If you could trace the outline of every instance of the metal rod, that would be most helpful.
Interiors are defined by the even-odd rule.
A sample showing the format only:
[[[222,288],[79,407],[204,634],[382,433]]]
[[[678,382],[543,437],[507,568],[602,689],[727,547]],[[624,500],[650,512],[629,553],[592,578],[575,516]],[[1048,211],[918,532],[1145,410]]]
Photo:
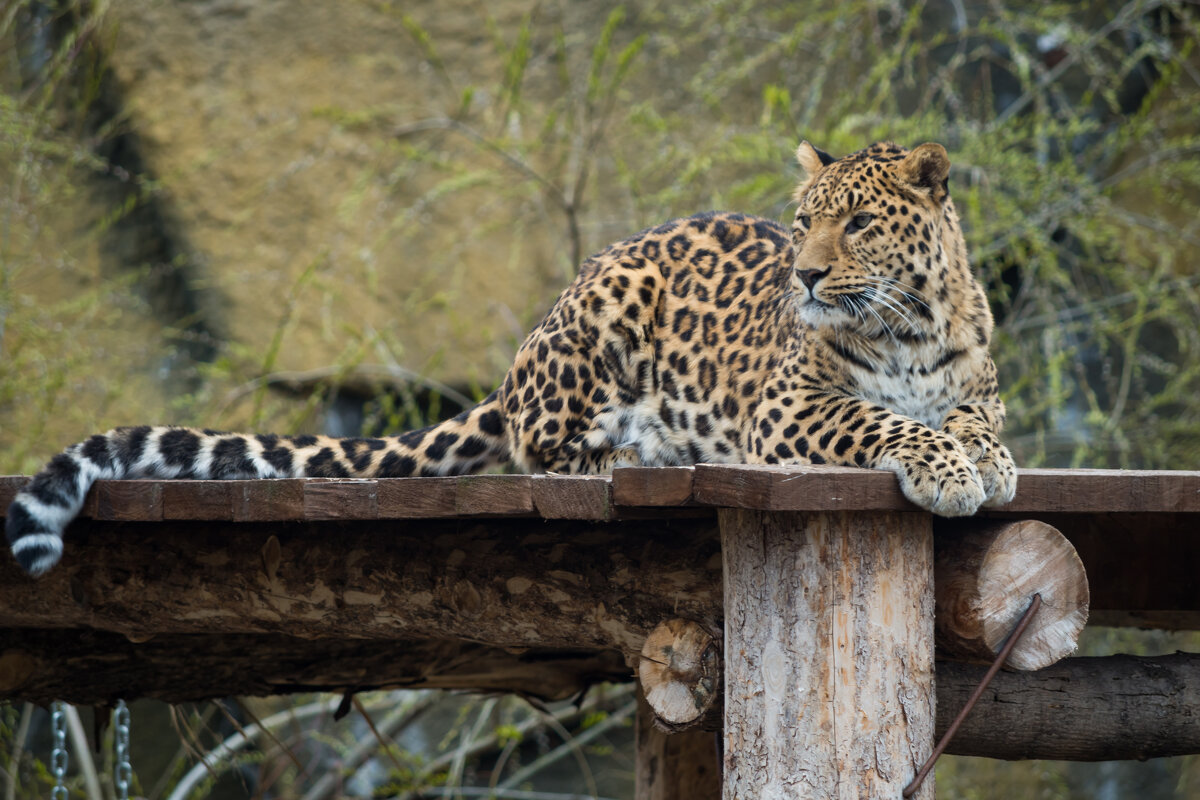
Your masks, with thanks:
[[[903,798],[911,798],[917,791],[966,718],[1001,667],[1024,632],[1042,602],[1040,593],[1035,593],[1029,606],[1016,625],[990,667],[957,716],[947,729],[928,758],[909,785],[902,792]]]

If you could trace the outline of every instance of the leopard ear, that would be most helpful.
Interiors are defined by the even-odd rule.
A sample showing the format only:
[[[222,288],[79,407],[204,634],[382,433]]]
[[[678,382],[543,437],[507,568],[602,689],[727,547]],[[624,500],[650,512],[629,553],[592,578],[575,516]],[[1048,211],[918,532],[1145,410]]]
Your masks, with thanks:
[[[802,179],[794,194],[794,199],[799,201],[812,183],[817,173],[824,167],[834,162],[836,159],[812,145],[807,141],[802,141],[796,152],[797,159],[805,174]]]
[[[835,161],[833,157],[815,147],[805,139],[799,146],[796,152],[796,156],[800,165],[807,173],[806,177],[810,178],[822,169]]]
[[[897,175],[904,182],[939,202],[948,195],[948,179],[950,163],[946,150],[942,145],[935,143],[925,143],[913,149],[900,163],[897,168]]]

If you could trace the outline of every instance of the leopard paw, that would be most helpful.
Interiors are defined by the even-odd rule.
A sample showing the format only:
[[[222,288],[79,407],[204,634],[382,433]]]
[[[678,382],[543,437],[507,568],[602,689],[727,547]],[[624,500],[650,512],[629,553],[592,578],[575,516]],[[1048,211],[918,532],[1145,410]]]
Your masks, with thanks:
[[[941,434],[934,442],[925,441],[903,447],[889,457],[882,460],[879,466],[892,470],[897,474],[901,490],[910,501],[936,514],[947,517],[968,516],[975,513],[988,496],[979,471],[955,440]]]
[[[1011,501],[1015,495],[1017,481],[1016,466],[1011,454],[1005,446],[999,444],[998,448],[990,450],[979,459],[976,463],[986,495],[983,505],[989,507],[1001,506]]]
[[[971,427],[960,429],[947,429],[946,433],[951,434],[958,441],[967,457],[974,463],[979,473],[985,494],[983,505],[990,507],[1006,504],[1014,498],[1016,486],[1016,467],[1010,452],[991,431]]]

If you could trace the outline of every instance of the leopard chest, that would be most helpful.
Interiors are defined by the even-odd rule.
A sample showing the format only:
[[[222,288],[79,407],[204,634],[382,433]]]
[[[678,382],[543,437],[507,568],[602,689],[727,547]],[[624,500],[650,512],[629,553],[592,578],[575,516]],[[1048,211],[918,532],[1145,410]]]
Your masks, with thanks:
[[[866,365],[850,364],[847,368],[855,394],[870,402],[915,419],[933,428],[939,428],[949,411],[961,402],[963,379],[957,363],[964,355],[956,350],[948,353],[940,349],[901,350],[870,361]]]

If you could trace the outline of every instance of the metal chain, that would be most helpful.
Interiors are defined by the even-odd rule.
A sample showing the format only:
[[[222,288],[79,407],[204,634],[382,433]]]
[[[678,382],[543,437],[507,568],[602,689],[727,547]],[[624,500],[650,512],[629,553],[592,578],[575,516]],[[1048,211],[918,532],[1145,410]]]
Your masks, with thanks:
[[[129,800],[129,789],[132,778],[132,771],[129,759],[129,739],[131,718],[129,710],[124,700],[119,700],[113,714],[115,733],[115,756],[116,760],[114,780],[116,787],[118,800]]]
[[[65,784],[65,777],[68,766],[68,753],[66,745],[66,718],[65,705],[60,701],[54,701],[52,705],[51,716],[53,739],[53,745],[51,769],[55,781],[51,796],[53,800],[68,800],[68,791]]]

